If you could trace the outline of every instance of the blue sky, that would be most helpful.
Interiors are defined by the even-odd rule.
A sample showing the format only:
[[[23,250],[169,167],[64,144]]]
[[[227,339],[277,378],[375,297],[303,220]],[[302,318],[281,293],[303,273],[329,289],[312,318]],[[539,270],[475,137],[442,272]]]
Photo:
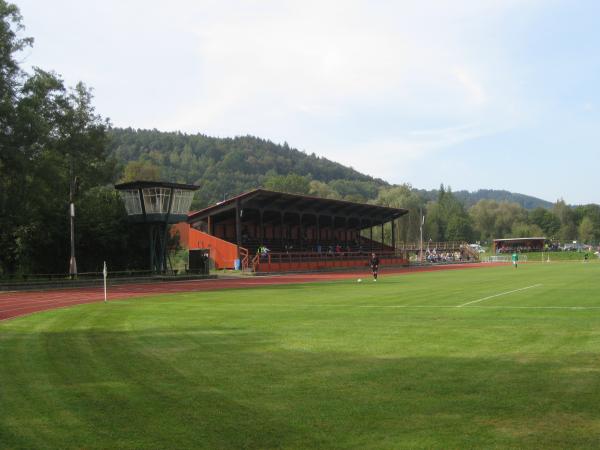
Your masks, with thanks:
[[[23,55],[23,64],[57,71],[71,86],[81,79],[94,89],[97,111],[118,126],[174,130],[218,136],[255,135],[327,157],[393,183],[410,182],[414,187],[432,189],[443,183],[456,190],[503,189],[537,196],[550,201],[563,197],[569,204],[600,203],[600,56],[600,1],[519,0],[320,1],[265,1],[189,0],[156,1],[18,0],[28,35],[36,38],[35,46]]]

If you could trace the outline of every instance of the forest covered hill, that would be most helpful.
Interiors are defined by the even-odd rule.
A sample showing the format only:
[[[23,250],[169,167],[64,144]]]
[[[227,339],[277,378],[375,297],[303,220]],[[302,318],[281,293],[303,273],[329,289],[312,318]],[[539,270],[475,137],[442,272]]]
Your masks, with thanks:
[[[125,179],[140,177],[160,178],[168,181],[197,184],[200,188],[196,196],[196,206],[204,206],[248,190],[266,185],[269,178],[291,174],[305,178],[307,183],[313,180],[334,186],[341,196],[365,201],[376,197],[379,187],[387,185],[384,181],[361,173],[353,169],[314,154],[308,154],[290,147],[285,143],[281,145],[252,136],[243,136],[232,138],[218,138],[197,134],[191,135],[178,132],[162,132],[155,130],[141,130],[112,128],[109,132],[109,150],[123,169]]]
[[[481,189],[475,191],[462,190],[453,192],[454,196],[464,204],[468,208],[475,205],[481,200],[492,200],[500,202],[516,203],[528,210],[532,210],[538,208],[551,208],[553,203],[539,198],[523,194],[510,192],[505,190]],[[429,200],[435,200],[438,194],[438,190],[417,190],[421,195]]]
[[[287,143],[280,145],[267,140],[249,136],[230,138],[217,138],[199,134],[186,134],[178,132],[163,132],[156,130],[143,130],[114,128],[109,131],[110,151],[124,170],[126,179],[141,176],[157,177],[171,181],[196,184],[201,187],[196,197],[196,207],[201,207],[254,188],[268,185],[272,177],[293,175],[303,177],[309,193],[328,197],[362,201],[374,200],[377,196],[379,188],[389,186],[387,182],[359,172],[352,168],[330,160],[289,147]],[[502,190],[481,189],[475,192],[455,191],[454,194],[468,209],[482,199],[516,203],[529,211],[538,207],[551,208],[553,203],[534,197]],[[436,200],[439,190],[414,190],[426,200]]]

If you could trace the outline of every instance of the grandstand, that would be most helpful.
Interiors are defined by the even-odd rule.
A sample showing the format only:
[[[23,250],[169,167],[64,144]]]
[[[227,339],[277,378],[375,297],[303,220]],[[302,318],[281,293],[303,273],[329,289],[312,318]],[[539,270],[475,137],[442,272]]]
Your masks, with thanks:
[[[257,272],[303,270],[315,270],[338,267],[363,266],[367,255],[374,250],[379,254],[383,264],[408,264],[407,253],[396,249],[396,220],[409,212],[404,209],[278,192],[261,189],[255,189],[188,215],[189,229],[181,225],[177,227],[182,241],[188,248],[208,248],[215,267],[251,269]],[[380,226],[382,231],[386,223],[391,223],[391,240],[387,243],[373,239],[373,229]]]
[[[526,237],[524,238],[517,238],[495,239],[493,242],[492,253],[497,254],[519,252],[536,252],[543,251],[548,240],[546,237]]]

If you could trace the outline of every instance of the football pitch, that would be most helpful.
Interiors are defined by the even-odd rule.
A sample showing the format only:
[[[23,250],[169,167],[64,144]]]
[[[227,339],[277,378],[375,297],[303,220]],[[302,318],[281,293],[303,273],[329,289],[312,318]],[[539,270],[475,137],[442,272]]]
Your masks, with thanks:
[[[509,266],[382,276],[378,282],[350,280],[156,296],[76,306],[0,322],[0,448],[562,448],[597,448],[600,442],[600,262],[530,264],[514,269]]]

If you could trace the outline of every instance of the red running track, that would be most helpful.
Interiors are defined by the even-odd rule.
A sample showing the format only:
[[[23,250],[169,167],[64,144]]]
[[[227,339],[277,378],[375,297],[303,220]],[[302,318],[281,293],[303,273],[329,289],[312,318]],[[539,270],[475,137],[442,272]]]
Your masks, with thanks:
[[[109,300],[114,300],[171,293],[207,291],[237,288],[248,288],[273,285],[329,281],[362,277],[369,277],[370,273],[362,271],[358,272],[298,274],[219,279],[143,283],[118,285],[109,287]],[[0,292],[0,321],[41,311],[81,304],[103,301],[104,297],[103,289],[99,287],[36,291],[23,291]],[[484,267],[502,264],[485,264],[477,263],[445,266],[436,266],[417,268],[387,268],[381,271],[381,275],[432,271]]]

